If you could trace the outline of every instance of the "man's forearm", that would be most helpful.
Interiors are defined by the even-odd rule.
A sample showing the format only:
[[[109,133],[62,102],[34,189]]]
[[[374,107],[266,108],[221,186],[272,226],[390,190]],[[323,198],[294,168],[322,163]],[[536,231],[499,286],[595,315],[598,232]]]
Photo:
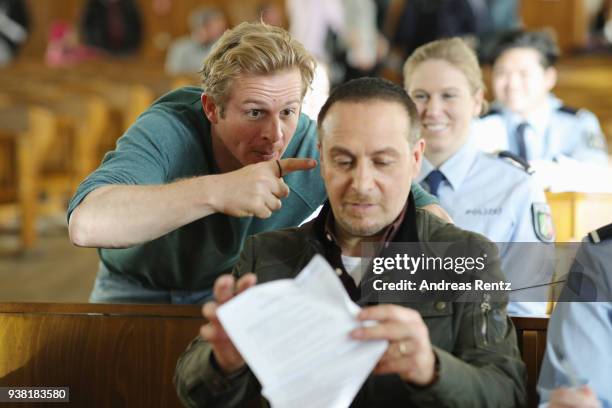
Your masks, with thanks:
[[[89,247],[122,248],[153,240],[182,226],[216,212],[213,200],[218,183],[217,176],[201,176],[164,185],[144,186],[122,185],[107,185],[92,191],[75,209],[70,216],[69,227],[70,238],[75,245]]]

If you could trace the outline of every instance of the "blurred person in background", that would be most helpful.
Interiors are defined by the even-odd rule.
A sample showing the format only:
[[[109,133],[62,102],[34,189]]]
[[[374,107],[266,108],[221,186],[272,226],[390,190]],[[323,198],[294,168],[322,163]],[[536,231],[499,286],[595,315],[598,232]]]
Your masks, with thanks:
[[[27,9],[25,3],[21,0],[0,0],[0,66],[8,64],[17,55],[19,50],[28,37],[28,31],[29,21]]]
[[[134,54],[141,45],[142,35],[141,13],[135,0],[88,0],[81,21],[81,37],[85,45],[96,48],[112,55],[125,56]]]
[[[546,32],[512,31],[500,35],[493,47],[484,58],[493,63],[492,84],[495,101],[490,112],[476,122],[475,131],[478,144],[485,150],[508,150],[530,162],[536,170],[545,171],[548,164],[571,165],[577,163],[606,166],[608,162],[605,138],[597,117],[591,112],[585,109],[577,109],[567,106],[551,92],[558,81],[555,66],[559,56],[559,50],[553,37]]]
[[[329,66],[333,61],[333,57],[326,47],[327,38],[330,31],[339,35],[345,30],[345,21],[344,10],[342,0],[311,0],[306,2],[299,0],[287,0],[286,4],[289,21],[289,30],[293,37],[297,39],[318,61]]]
[[[284,17],[282,9],[276,4],[272,3],[266,3],[266,2],[259,5],[257,11],[258,20],[266,24],[280,27],[284,27]]]
[[[54,21],[49,31],[48,42],[45,54],[45,64],[51,67],[57,67],[70,66],[89,59],[96,57],[98,54],[95,49],[81,44],[78,33],[70,23],[65,21]]]
[[[211,50],[216,40],[220,38],[223,33],[227,28],[227,22],[225,16],[220,10],[210,7],[203,7],[192,11],[189,18],[189,23],[191,34],[187,36],[176,39],[170,46],[167,53],[165,65],[166,72],[170,74],[194,74],[200,71],[204,60]]]
[[[589,39],[588,48],[597,51],[599,50],[612,49],[612,0],[584,0],[587,17],[587,22],[589,30]]]
[[[392,50],[384,65],[393,71],[401,72],[401,64],[416,48],[427,43],[441,38],[462,37],[476,47],[481,43],[486,43],[493,33],[519,27],[517,0],[414,0],[406,1],[396,20],[391,16],[386,17],[387,23],[391,22],[389,36]]]
[[[386,56],[389,46],[387,40],[378,29],[377,24],[377,8],[376,3],[372,0],[343,0],[343,5],[345,12],[345,32],[342,37],[342,41],[345,52],[344,60],[345,68],[344,81],[365,76],[375,76],[378,70],[380,61]]]

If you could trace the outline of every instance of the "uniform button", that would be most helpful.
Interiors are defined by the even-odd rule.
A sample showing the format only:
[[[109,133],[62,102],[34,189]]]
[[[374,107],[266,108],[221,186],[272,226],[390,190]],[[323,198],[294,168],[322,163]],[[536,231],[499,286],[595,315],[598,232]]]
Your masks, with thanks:
[[[446,303],[444,302],[436,302],[434,308],[438,311],[443,311],[446,307]]]
[[[343,271],[339,268],[336,268],[335,271],[338,276],[341,276]]]

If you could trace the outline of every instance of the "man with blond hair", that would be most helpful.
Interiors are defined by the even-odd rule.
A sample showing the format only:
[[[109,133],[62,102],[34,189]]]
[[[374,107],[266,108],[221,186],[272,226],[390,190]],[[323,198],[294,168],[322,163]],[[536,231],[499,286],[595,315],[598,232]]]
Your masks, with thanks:
[[[72,242],[78,246],[99,247],[101,262],[91,302],[200,303],[209,298],[216,277],[232,269],[247,236],[261,232],[298,225],[324,201],[325,193],[318,171],[306,171],[316,168],[316,123],[301,113],[302,100],[312,80],[315,62],[302,45],[281,28],[253,23],[242,23],[221,37],[203,64],[202,89],[194,87],[179,89],[164,96],[154,103],[117,142],[116,149],[106,155],[100,167],[80,185],[68,208],[69,231]],[[417,206],[431,203],[431,197],[417,194]]]

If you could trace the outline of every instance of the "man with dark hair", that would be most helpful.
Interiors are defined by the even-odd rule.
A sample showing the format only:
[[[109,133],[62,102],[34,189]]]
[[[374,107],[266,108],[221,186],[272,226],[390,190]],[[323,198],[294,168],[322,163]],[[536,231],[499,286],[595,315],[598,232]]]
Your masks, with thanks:
[[[248,400],[257,399],[265,406],[258,381],[226,333],[217,316],[217,307],[257,283],[295,277],[315,254],[322,254],[332,266],[351,298],[363,308],[357,319],[373,321],[377,324],[359,326],[347,335],[358,341],[381,339],[389,341],[388,348],[354,399],[352,406],[361,407],[384,406],[521,406],[525,403],[524,368],[519,356],[513,326],[506,314],[506,301],[445,302],[437,300],[407,303],[407,299],[383,301],[369,290],[370,275],[359,266],[367,257],[365,246],[372,245],[380,253],[392,243],[438,242],[451,243],[469,242],[480,251],[492,244],[483,236],[463,230],[415,207],[409,185],[419,171],[425,142],[418,136],[419,122],[416,108],[402,88],[382,79],[364,78],[346,82],[333,92],[320,112],[318,124],[321,173],[329,199],[316,219],[300,227],[259,234],[248,239],[232,275],[218,277],[214,287],[216,301],[204,305],[203,314],[209,323],[201,327],[200,336],[189,347],[177,364],[175,383],[182,402],[188,406],[242,407]],[[502,279],[496,250],[486,260],[488,277],[494,280]]]
[[[497,149],[508,150],[531,162],[535,161],[562,162],[568,158],[584,163],[606,165],[608,160],[605,139],[599,123],[594,114],[584,109],[574,109],[566,106],[551,93],[557,81],[557,72],[554,66],[559,56],[559,50],[553,37],[548,32],[536,32],[514,31],[500,36],[486,57],[493,63],[492,84],[495,100],[491,111],[474,125],[478,141],[490,147],[492,138],[498,138]]]

